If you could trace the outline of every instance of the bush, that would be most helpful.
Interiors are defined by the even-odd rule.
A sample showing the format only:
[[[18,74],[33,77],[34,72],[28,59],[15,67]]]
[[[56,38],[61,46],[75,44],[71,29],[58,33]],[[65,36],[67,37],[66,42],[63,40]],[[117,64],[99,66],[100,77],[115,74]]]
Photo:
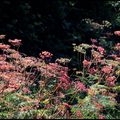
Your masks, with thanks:
[[[119,108],[118,110],[119,102],[116,98],[120,89],[120,80],[119,82],[120,68],[119,56],[120,50],[120,43],[118,43],[113,47],[109,53],[101,46],[99,44],[96,39],[91,39],[92,44],[87,44],[83,43],[79,45],[74,44],[74,50],[79,54],[78,63],[79,67],[76,67],[76,71],[71,74],[67,74],[70,72],[69,63],[74,61],[74,59],[62,58],[56,59],[55,63],[50,61],[52,61],[53,54],[47,51],[42,51],[39,55],[39,57],[28,56],[18,51],[22,44],[22,40],[18,39],[11,40],[10,38],[8,41],[9,44],[4,44],[5,35],[0,35],[1,42],[0,45],[0,80],[0,118],[3,119],[41,119],[39,118],[46,119],[61,118],[67,119],[71,118],[80,119],[95,119],[114,118],[119,119]],[[114,33],[119,36],[119,32]]]

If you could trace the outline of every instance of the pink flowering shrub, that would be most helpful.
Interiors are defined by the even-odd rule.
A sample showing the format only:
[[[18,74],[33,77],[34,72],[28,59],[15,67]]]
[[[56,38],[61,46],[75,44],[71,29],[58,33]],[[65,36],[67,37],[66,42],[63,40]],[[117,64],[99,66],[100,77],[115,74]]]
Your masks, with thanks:
[[[39,53],[38,57],[28,56],[24,54],[19,52],[18,49],[22,44],[22,40],[18,39],[13,40],[9,39],[8,41],[9,45],[2,42],[0,43],[0,97],[0,118],[13,119],[11,118],[24,119],[47,119],[52,119],[56,118],[63,119],[69,119],[73,118],[78,119],[103,119],[108,118],[119,117],[118,103],[117,98],[119,94],[120,88],[119,84],[120,84],[119,78],[120,72],[120,43],[116,44],[112,51],[111,50],[109,55],[102,46],[99,46],[96,39],[91,39],[92,44],[90,45],[86,44],[74,45],[74,51],[78,52],[80,57],[77,62],[79,62],[78,67],[74,68],[73,73],[69,72],[73,69],[68,66],[73,59],[63,58],[59,58],[54,61],[56,62],[51,62],[53,54],[47,51],[43,51]],[[0,39],[3,41],[6,35],[0,35]],[[118,31],[114,34],[118,35]],[[116,114],[113,114],[113,109]],[[112,114],[110,117],[110,113]]]

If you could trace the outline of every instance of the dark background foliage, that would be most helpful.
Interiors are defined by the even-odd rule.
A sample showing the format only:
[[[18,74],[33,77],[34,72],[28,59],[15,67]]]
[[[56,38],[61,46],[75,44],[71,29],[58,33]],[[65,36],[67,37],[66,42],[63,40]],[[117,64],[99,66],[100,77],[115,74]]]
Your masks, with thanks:
[[[120,1],[94,0],[38,0],[40,1],[32,0],[18,0],[14,1],[10,0],[1,0],[0,3],[0,34],[6,34],[8,38],[14,39],[15,38],[22,39],[23,41],[23,46],[21,47],[21,51],[27,53],[28,55],[32,55],[36,56],[39,52],[43,50],[47,50],[51,52],[57,56],[58,57],[69,56],[71,55],[72,47],[72,43],[78,43],[85,42],[90,43],[90,38],[96,38],[106,47],[111,45],[114,43],[113,38],[118,42],[118,38],[117,37],[116,39],[114,35],[112,35],[114,30],[119,30],[120,26]],[[106,42],[107,40],[107,44],[106,46]]]

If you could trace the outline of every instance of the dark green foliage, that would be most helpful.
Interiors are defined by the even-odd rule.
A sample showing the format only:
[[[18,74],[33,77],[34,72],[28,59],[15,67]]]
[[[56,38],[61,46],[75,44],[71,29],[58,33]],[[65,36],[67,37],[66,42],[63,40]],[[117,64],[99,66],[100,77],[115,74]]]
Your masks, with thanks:
[[[47,0],[42,0],[38,1],[28,0],[21,1],[21,0],[14,1],[8,0],[1,0],[0,7],[0,13],[1,17],[0,22],[0,33],[3,34],[7,34],[9,38],[18,38],[23,39],[24,43],[25,43],[21,49],[22,51],[26,51],[26,53],[30,54],[35,55],[40,51],[44,49],[48,50],[60,57],[63,56],[67,55],[71,55],[69,51],[70,49],[72,52],[72,48],[71,44],[74,42],[75,43],[85,42],[90,43],[90,38],[98,38],[99,41],[101,41],[101,37],[99,36],[105,36],[106,32],[112,32],[120,27],[120,19],[119,15],[120,7],[120,2],[118,1],[100,1],[94,0],[90,1],[70,0],[51,0],[53,1]],[[109,41],[112,42],[106,38],[105,38],[105,40]],[[105,44],[105,42],[103,43],[101,44]]]

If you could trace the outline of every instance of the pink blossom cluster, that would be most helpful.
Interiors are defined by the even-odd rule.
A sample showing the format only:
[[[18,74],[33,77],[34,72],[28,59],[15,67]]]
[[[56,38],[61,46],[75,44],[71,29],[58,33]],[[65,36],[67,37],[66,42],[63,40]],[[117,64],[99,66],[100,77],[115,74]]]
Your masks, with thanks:
[[[120,36],[120,31],[114,31],[114,33],[116,36]]]
[[[47,51],[43,51],[38,55],[43,59],[50,58],[54,55],[53,54]]]
[[[115,85],[116,77],[114,76],[110,76],[106,77],[107,84],[110,86],[114,86]]]
[[[86,67],[90,66],[91,65],[91,61],[85,60],[83,62],[83,66]]]
[[[20,46],[21,45],[21,41],[23,41],[19,39],[15,39],[13,40],[9,39],[8,42],[10,43],[14,46]]]
[[[10,45],[8,45],[0,43],[0,49],[2,49],[2,50],[10,48]]]
[[[110,66],[105,66],[100,70],[104,73],[109,74],[112,72],[112,67]]]

